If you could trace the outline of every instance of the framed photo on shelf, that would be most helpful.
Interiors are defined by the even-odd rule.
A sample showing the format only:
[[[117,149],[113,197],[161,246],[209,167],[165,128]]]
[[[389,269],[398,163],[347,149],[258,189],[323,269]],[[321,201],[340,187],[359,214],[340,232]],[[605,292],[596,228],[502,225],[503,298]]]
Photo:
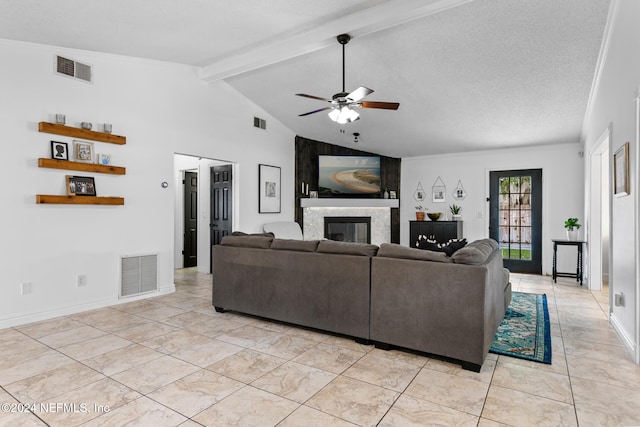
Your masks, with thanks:
[[[111,163],[111,156],[108,154],[98,154],[97,157],[98,161],[97,163],[101,165],[110,165]]]
[[[75,147],[75,157],[76,161],[80,162],[89,163],[94,163],[93,156],[93,144],[89,142],[79,141],[74,141]]]
[[[93,177],[75,176],[67,175],[66,178],[67,195],[86,196],[96,196],[95,182]]]
[[[629,142],[627,142],[614,153],[613,164],[614,162],[614,194],[618,197],[625,196],[630,194],[629,173]]]
[[[263,164],[259,164],[259,213],[281,213],[281,167],[273,166]]]
[[[64,142],[51,141],[51,158],[58,160],[69,160],[68,148],[68,144]]]
[[[391,199],[397,199],[397,195],[396,191],[391,190],[392,191],[389,191],[390,200]]]

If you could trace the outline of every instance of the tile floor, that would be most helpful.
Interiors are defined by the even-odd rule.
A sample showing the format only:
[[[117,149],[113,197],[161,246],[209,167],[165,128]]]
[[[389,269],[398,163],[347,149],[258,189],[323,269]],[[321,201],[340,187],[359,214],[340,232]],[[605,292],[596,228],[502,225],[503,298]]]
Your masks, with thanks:
[[[512,275],[513,290],[547,294],[552,325],[553,364],[546,365],[490,354],[480,373],[464,371],[454,364],[398,351],[385,352],[339,337],[231,313],[217,314],[210,305],[211,277],[189,269],[176,272],[177,293],[8,329],[0,330],[0,426],[118,426],[122,425],[159,426],[424,426],[428,425],[497,426],[566,426],[640,425],[640,367],[632,364],[630,355],[607,322],[607,292],[593,294],[566,278],[554,285],[549,277]],[[36,405],[25,413],[25,404]]]

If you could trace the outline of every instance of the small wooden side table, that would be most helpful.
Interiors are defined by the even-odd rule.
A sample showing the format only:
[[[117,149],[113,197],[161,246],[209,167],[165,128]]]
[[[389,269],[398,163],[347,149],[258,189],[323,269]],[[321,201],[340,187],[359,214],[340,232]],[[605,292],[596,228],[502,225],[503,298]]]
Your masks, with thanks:
[[[567,277],[576,278],[580,283],[581,287],[583,284],[583,245],[586,241],[572,241],[564,239],[552,239],[553,245],[553,265],[552,276],[555,284],[557,281],[557,277]],[[566,273],[557,271],[557,246],[575,246],[577,249],[577,264],[576,273]]]

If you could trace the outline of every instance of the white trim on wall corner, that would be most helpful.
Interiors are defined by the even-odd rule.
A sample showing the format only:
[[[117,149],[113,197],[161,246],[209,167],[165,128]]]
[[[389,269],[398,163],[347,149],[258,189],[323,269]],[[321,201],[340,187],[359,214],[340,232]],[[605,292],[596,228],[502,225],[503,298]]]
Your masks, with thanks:
[[[638,343],[627,332],[624,328],[622,324],[613,313],[610,316],[610,323],[621,339],[623,343],[628,349],[633,357],[638,353]]]
[[[585,129],[586,131],[588,121],[592,115],[595,97],[600,85],[602,75],[608,54],[613,26],[613,22],[618,10],[618,0],[612,0],[610,5],[606,23],[594,74],[583,121],[580,137],[580,141],[584,144],[585,138]]]
[[[640,108],[640,88],[639,86],[635,99],[636,114],[635,115],[636,124],[635,147],[635,157],[634,155],[635,164],[633,168],[635,176],[635,188],[632,188],[632,196],[636,201],[634,211],[635,233],[635,252],[636,256],[635,269],[635,328],[636,335],[635,338],[636,344],[634,356],[635,363],[640,365],[640,338],[640,208],[638,205],[638,191],[640,188]]]

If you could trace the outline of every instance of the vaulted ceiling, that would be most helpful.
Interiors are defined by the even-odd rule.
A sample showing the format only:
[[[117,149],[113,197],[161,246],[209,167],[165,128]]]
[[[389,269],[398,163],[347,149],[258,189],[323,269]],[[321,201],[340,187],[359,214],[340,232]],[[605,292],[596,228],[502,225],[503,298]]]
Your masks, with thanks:
[[[271,0],[251,0],[231,2],[196,0],[116,0],[88,2],[84,0],[0,0],[0,38],[24,41],[194,65],[205,82],[224,80],[297,134],[304,137],[398,157],[572,142],[579,140],[606,23],[610,0]],[[300,92],[328,98],[342,89],[342,49],[335,37],[344,32],[354,37],[346,47],[346,92],[363,85],[376,91],[365,100],[400,102],[398,111],[359,109],[361,119],[343,126],[331,121],[324,112],[302,117],[297,115],[326,106],[322,101],[294,96]],[[355,132],[360,133],[359,142],[354,144]]]

